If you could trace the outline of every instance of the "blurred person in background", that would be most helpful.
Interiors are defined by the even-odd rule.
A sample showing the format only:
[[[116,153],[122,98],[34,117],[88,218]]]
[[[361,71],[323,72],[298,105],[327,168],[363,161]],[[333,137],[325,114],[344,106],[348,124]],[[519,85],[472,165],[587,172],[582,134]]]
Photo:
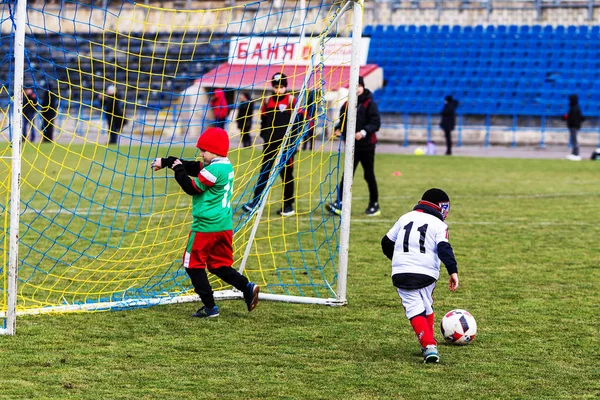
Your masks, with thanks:
[[[240,103],[238,107],[238,112],[236,122],[238,127],[240,131],[241,141],[243,147],[250,147],[252,144],[252,138],[250,132],[252,129],[252,118],[254,111],[253,103],[248,92],[241,92],[240,97]]]
[[[582,124],[586,120],[582,113],[580,107],[578,100],[578,96],[572,93],[569,97],[569,108],[568,113],[563,116],[563,120],[565,120],[570,134],[571,154],[567,156],[567,159],[574,161],[580,161],[581,157],[579,153],[579,145],[577,136]]]
[[[36,93],[33,88],[26,88],[24,91],[22,112],[23,118],[22,132],[22,136],[23,140],[27,139],[34,143],[35,140],[35,125],[34,120],[36,115],[38,111],[38,101]]]
[[[124,109],[116,91],[115,85],[109,85],[105,91],[103,101],[103,107],[109,131],[109,144],[118,144],[118,138],[126,122],[124,115]]]
[[[214,119],[212,126],[224,129],[227,118],[229,111],[228,103],[226,99],[225,93],[223,89],[217,88],[211,89],[211,96],[209,102],[210,109],[212,110]]]
[[[42,142],[51,142],[55,139],[53,137],[54,129],[54,121],[57,116],[58,106],[59,100],[57,94],[55,93],[56,89],[54,85],[51,81],[48,81],[46,85],[46,89],[43,96],[41,105],[42,125]]]
[[[443,108],[441,112],[441,119],[440,126],[444,133],[446,144],[446,155],[452,155],[452,132],[456,125],[456,109],[459,103],[458,100],[454,99],[452,95],[445,96],[445,103]]]

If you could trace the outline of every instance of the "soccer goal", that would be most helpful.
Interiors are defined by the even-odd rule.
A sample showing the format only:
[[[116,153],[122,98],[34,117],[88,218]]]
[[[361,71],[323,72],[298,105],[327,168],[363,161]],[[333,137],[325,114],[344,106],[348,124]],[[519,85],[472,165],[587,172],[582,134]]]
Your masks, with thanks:
[[[2,3],[2,84],[0,92],[0,169],[0,206],[3,228],[0,234],[3,253],[0,310],[4,323],[1,333],[14,334],[18,315],[125,309],[198,300],[180,263],[192,220],[191,198],[178,187],[170,170],[151,172],[151,159],[170,155],[193,160],[199,156],[194,146],[204,128],[222,123],[232,139],[229,155],[236,174],[233,200],[235,266],[262,287],[261,299],[331,305],[345,305],[350,203],[345,201],[342,218],[329,213],[325,205],[336,200],[339,180],[345,170],[345,199],[351,195],[352,161],[353,133],[345,143],[331,136],[342,104],[349,101],[348,126],[354,126],[358,77],[366,63],[369,39],[361,38],[363,5],[361,1],[263,1],[209,10],[201,9],[203,2],[162,8],[149,3],[109,2],[108,8],[98,8],[95,2],[27,3],[22,0]],[[265,189],[256,196],[263,150],[260,111],[271,95],[271,81],[274,74],[284,74],[296,102],[272,167],[267,172]],[[294,215],[284,218],[276,212],[283,207],[285,193],[280,174],[285,167],[293,165]],[[241,294],[214,279],[215,298],[241,298]],[[243,207],[255,197],[257,201],[249,211]]]

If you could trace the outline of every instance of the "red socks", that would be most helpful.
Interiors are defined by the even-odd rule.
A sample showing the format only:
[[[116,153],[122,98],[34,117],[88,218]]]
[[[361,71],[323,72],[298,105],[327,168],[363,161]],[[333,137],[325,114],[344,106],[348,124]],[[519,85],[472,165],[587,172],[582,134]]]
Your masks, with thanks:
[[[410,320],[412,327],[415,332],[422,347],[424,348],[429,345],[436,345],[430,320],[433,320],[433,313],[429,316],[425,317],[421,315],[415,317]]]
[[[434,313],[428,315],[426,315],[426,317],[429,327],[430,325],[432,335],[434,335],[435,330],[434,325],[435,325],[434,318]]]

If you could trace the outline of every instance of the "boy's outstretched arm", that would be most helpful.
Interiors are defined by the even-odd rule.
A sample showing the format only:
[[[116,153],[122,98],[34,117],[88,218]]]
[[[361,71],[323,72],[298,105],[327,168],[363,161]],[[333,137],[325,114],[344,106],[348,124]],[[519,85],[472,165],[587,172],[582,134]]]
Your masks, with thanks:
[[[202,193],[202,192],[194,183],[188,174],[181,160],[176,160],[171,167],[175,173],[175,178],[178,183],[186,194],[193,196]]]
[[[382,238],[381,243],[382,250],[384,254],[388,259],[392,260],[395,246],[395,242],[388,238],[387,234]]]
[[[191,161],[180,159],[185,169],[187,174],[191,176],[198,176],[202,168],[202,163],[198,161]]]
[[[187,173],[192,176],[197,176],[202,168],[201,162],[197,161],[189,161],[176,158],[178,157],[170,156],[166,158],[157,158],[153,161],[151,166],[154,171],[157,171],[163,168],[172,168],[174,162],[177,160],[181,161]]]

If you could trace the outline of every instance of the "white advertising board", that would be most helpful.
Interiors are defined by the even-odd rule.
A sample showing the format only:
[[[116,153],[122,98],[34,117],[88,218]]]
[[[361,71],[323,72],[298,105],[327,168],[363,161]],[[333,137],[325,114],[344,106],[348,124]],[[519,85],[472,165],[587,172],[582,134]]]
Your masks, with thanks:
[[[231,41],[229,57],[230,64],[239,65],[271,65],[275,64],[298,65],[307,65],[310,61],[310,57],[313,51],[318,55],[315,61],[319,62],[321,50],[319,40],[315,38],[304,38],[301,42],[299,37],[241,37]],[[324,43],[323,56],[323,62],[325,66],[349,66],[351,60],[352,38],[330,38]],[[369,50],[370,38],[361,38],[361,56],[360,65],[366,65]]]

